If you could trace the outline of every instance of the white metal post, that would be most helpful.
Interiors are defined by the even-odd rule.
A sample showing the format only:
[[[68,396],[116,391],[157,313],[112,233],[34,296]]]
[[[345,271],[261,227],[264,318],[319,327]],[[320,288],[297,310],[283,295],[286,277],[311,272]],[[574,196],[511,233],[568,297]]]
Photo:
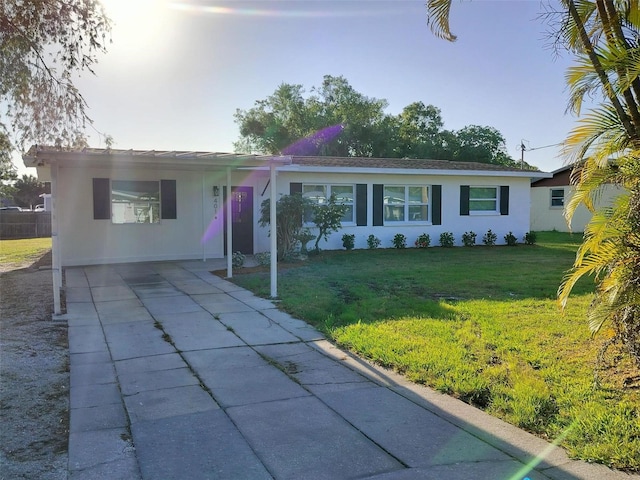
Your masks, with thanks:
[[[277,229],[276,196],[277,192],[276,185],[276,166],[273,160],[270,164],[270,247],[270,294],[272,298],[277,298]]]
[[[232,247],[232,197],[231,172],[230,167],[227,167],[226,174],[227,192],[227,196],[225,208],[226,208],[227,246],[227,278],[232,278],[232,254],[233,256]]]
[[[57,194],[58,187],[57,183],[58,175],[58,166],[57,162],[53,162],[50,167],[51,173],[51,221],[52,253],[52,274],[53,288],[54,310],[54,314],[59,315],[62,313],[61,308],[61,299],[62,277],[60,251],[59,246],[58,229]]]

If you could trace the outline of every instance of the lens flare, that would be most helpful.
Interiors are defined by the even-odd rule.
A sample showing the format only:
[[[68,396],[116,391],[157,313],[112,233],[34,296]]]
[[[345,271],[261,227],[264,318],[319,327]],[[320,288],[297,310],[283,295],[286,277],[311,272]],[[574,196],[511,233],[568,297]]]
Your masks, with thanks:
[[[283,149],[281,153],[284,155],[294,155],[303,156],[318,155],[322,147],[337,138],[344,129],[343,124],[339,124],[327,127],[326,127],[308,136],[297,141]]]

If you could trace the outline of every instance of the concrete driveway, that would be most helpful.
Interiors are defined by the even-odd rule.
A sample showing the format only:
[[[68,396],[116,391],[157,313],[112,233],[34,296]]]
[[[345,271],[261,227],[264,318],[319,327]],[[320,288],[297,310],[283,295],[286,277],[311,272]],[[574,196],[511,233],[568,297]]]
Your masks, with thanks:
[[[64,270],[71,371],[69,457],[69,479],[382,479],[639,479],[598,465],[569,460],[564,451],[457,400],[406,382],[403,378],[340,351],[309,325],[277,310],[274,304],[209,273],[226,265],[223,260],[92,266]]]

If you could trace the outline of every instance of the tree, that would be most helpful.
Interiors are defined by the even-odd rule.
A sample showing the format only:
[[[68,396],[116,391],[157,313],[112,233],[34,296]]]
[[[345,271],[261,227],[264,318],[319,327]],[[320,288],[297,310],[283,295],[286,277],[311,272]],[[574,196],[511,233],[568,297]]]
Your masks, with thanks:
[[[50,193],[49,188],[46,184],[38,181],[37,178],[31,175],[24,174],[15,182],[14,186],[15,192],[13,196],[15,203],[19,206],[25,208],[30,208],[42,202],[40,195],[44,193]]]
[[[278,259],[283,260],[291,257],[295,251],[297,245],[300,240],[303,229],[302,223],[304,214],[306,208],[310,207],[310,201],[298,193],[290,195],[283,195],[276,203],[276,215],[277,219],[276,223],[277,241]],[[266,199],[261,204],[261,216],[259,220],[259,225],[264,227],[270,224],[270,199]]]
[[[576,282],[585,275],[594,277],[597,283],[595,297],[588,315],[590,328],[596,334],[607,322],[613,326],[614,335],[607,344],[618,341],[623,344],[635,362],[640,368],[640,51],[640,10],[637,0],[561,0],[561,10],[549,12],[555,45],[575,54],[577,63],[566,72],[570,90],[569,107],[580,116],[584,97],[599,99],[601,103],[582,117],[565,142],[565,154],[569,162],[574,165],[572,179],[577,191],[567,206],[565,214],[569,220],[579,205],[583,204],[595,214],[587,227],[572,270],[568,273],[559,289],[559,301],[564,308]],[[451,33],[449,19],[451,0],[427,0],[428,24],[437,36],[453,41],[457,38]],[[603,186],[609,182],[624,187],[627,193],[620,196],[614,205],[595,210],[595,202]]]
[[[312,88],[312,94],[307,98],[303,98],[304,90],[301,85],[281,84],[272,95],[263,100],[256,101],[254,107],[246,111],[238,109],[235,115],[236,122],[239,126],[241,139],[233,145],[236,151],[257,152],[268,154],[325,155],[348,156],[372,156],[375,144],[385,124],[384,108],[388,105],[386,101],[367,97],[355,91],[345,78],[326,75],[320,87]],[[307,139],[301,143],[296,143],[302,139]]]
[[[16,172],[11,160],[11,150],[12,152],[11,144],[7,135],[0,131],[0,199],[13,197],[15,190],[11,183],[11,182],[17,178]]]
[[[470,161],[502,165],[512,167],[517,166],[517,162],[507,154],[506,147],[506,142],[502,134],[496,128],[485,126],[470,125],[455,132],[457,143],[453,158],[458,161]]]
[[[345,205],[338,203],[335,195],[331,195],[326,203],[313,205],[312,210],[312,220],[318,229],[318,234],[315,241],[314,248],[316,252],[319,252],[319,243],[321,239],[327,240],[330,233],[340,231],[342,218],[345,214],[347,209]]]
[[[443,123],[440,109],[432,105],[425,106],[423,102],[414,102],[404,108],[397,118],[398,126],[398,143],[397,156],[403,158],[440,158],[436,156],[443,148],[443,142],[440,134],[443,127]]]
[[[12,146],[22,148],[28,142],[43,143],[50,142],[60,146],[76,144],[83,137],[82,130],[89,119],[86,112],[86,102],[73,83],[73,76],[83,71],[91,72],[100,52],[104,52],[110,30],[110,23],[101,4],[94,0],[3,0],[0,5],[0,102],[5,108],[0,117],[0,136],[9,137],[11,131],[15,135]]]

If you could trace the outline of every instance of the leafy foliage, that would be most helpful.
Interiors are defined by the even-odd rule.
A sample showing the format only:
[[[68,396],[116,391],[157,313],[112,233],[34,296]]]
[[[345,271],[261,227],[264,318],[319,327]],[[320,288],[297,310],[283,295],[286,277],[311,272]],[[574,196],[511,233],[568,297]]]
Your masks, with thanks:
[[[439,241],[441,247],[449,248],[454,246],[455,242],[454,236],[452,232],[444,232],[440,234]]]
[[[420,235],[419,235],[415,242],[415,246],[418,248],[427,248],[430,246],[430,242],[431,242],[429,234],[424,233]]]
[[[310,206],[310,202],[299,194],[283,195],[276,203],[276,215],[277,219],[276,226],[277,237],[278,259],[281,260],[291,257],[294,253],[298,244],[303,227],[302,220],[305,209]],[[270,199],[265,199],[261,205],[261,215],[259,221],[259,225],[264,227],[270,224]]]
[[[536,232],[532,231],[526,232],[523,239],[526,245],[533,245],[535,244],[537,240],[537,236]]]
[[[372,234],[370,234],[367,238],[367,243],[368,249],[375,249],[379,247],[381,243],[381,241],[379,238]]]
[[[272,95],[263,100],[257,100],[252,109],[236,111],[235,120],[239,127],[241,137],[234,145],[235,151],[274,154],[377,157],[396,158],[424,158],[491,163],[516,167],[516,161],[507,156],[504,137],[496,128],[471,125],[456,131],[445,130],[440,109],[422,102],[411,103],[397,115],[386,114],[387,100],[368,97],[356,91],[345,78],[325,75],[321,87],[311,89],[311,95],[305,97],[305,91],[302,85],[280,84]]]
[[[511,231],[509,232],[504,237],[505,243],[509,246],[516,246],[518,242],[516,237]]]
[[[495,244],[497,240],[497,235],[490,229],[489,229],[486,234],[483,235],[483,239],[482,240],[484,245],[490,246],[495,245]]]
[[[237,252],[233,252],[232,257],[232,267],[235,268],[240,268],[244,266],[244,264],[246,257],[242,252],[238,251]]]
[[[462,242],[464,246],[469,247],[474,246],[476,242],[477,235],[474,231],[471,231],[463,233],[462,238]]]
[[[110,23],[101,4],[93,0],[4,0],[0,5],[0,102],[6,107],[0,118],[0,135],[7,135],[10,130],[17,134],[16,146],[21,147],[27,142],[43,143],[50,142],[59,145],[73,145],[83,141],[82,130],[89,119],[86,112],[86,102],[72,80],[80,72],[87,71],[91,73],[98,54],[104,52],[110,31]]]
[[[21,207],[26,208],[30,208],[38,204],[43,203],[40,195],[44,193],[50,193],[50,187],[44,183],[37,180],[37,178],[31,175],[23,174],[13,185],[14,190],[13,197],[16,204]]]
[[[312,207],[312,220],[318,229],[318,234],[314,246],[314,251],[319,252],[319,243],[321,239],[327,240],[330,233],[339,231],[341,227],[341,221],[348,207],[337,202],[335,195],[331,195],[325,204],[314,204]]]
[[[392,240],[392,244],[395,248],[399,249],[403,249],[406,248],[406,238],[404,234],[400,233],[396,234],[395,234]]]
[[[355,235],[353,234],[343,234],[342,239],[343,247],[347,250],[351,250],[354,248],[355,244]]]

